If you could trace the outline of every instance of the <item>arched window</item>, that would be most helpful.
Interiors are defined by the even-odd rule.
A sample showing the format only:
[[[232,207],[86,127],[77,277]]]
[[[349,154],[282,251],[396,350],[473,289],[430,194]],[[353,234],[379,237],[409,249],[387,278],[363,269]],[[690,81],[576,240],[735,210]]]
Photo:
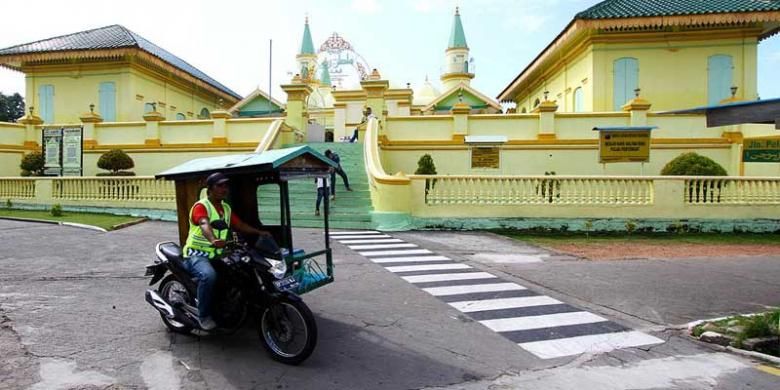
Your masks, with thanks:
[[[716,105],[721,101],[730,97],[730,91],[733,81],[733,63],[732,56],[719,54],[708,57],[708,105]]]
[[[181,113],[177,113],[176,116],[176,120],[185,120],[186,118],[185,114]]]
[[[104,121],[111,122],[116,122],[116,91],[114,82],[101,82],[99,85],[99,111]]]
[[[41,119],[46,123],[52,123],[54,120],[54,85],[41,85],[39,88],[39,105],[38,109]]]
[[[582,87],[578,87],[574,90],[573,97],[573,111],[576,112],[583,112],[584,110],[584,100],[583,91]]]
[[[198,117],[200,119],[209,119],[210,117],[210,113],[208,109],[204,107],[205,108],[202,108]]]
[[[634,90],[638,88],[638,60],[635,58],[626,57],[615,60],[613,64],[613,105],[614,111],[621,111],[622,107],[634,96]]]

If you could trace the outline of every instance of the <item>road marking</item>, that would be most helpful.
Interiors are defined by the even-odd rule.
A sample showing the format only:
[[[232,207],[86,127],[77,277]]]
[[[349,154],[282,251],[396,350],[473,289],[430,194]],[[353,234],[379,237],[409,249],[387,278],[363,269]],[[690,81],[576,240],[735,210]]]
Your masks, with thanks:
[[[383,249],[406,248],[413,248],[418,246],[414,244],[404,243],[399,243],[397,244],[382,244],[360,245],[350,245],[349,248],[355,250],[362,250]]]
[[[513,283],[496,283],[494,284],[468,285],[460,286],[433,287],[429,288],[423,288],[423,290],[435,296],[443,296],[465,294],[479,292],[494,292],[501,291],[524,290],[527,288]]]
[[[375,231],[332,231],[328,233],[332,236],[353,235],[359,235],[378,234],[382,234],[381,232]]]
[[[396,273],[401,272],[426,271],[443,270],[468,269],[472,267],[465,264],[455,263],[449,264],[440,264],[418,265],[396,266],[385,267],[388,271]]]
[[[582,311],[578,312],[562,313],[534,316],[495,319],[480,321],[480,323],[497,332],[505,332],[544,328],[602,322],[608,321],[607,319],[588,312]]]
[[[483,311],[508,309],[557,304],[563,303],[547,296],[531,296],[529,297],[521,297],[481,300],[454,302],[448,303],[452,306],[460,311],[465,313]]]
[[[754,367],[757,369],[766,373],[777,376],[780,376],[780,369],[773,367],[765,365],[761,365]]]
[[[351,240],[340,240],[339,242],[343,244],[359,244],[382,243],[401,243],[405,241],[398,239],[393,238],[391,239],[373,239]]]
[[[392,238],[391,236],[382,234],[379,234],[375,235],[352,235],[336,236],[332,237],[335,238],[339,240],[346,239],[364,239],[385,238]]]
[[[599,353],[608,352],[616,349],[663,343],[664,341],[655,337],[636,331],[621,332],[591,335],[549,340],[520,343],[518,345],[533,354],[543,359],[548,359],[581,354],[586,352],[591,353]]]
[[[486,272],[471,272],[467,273],[434,274],[423,275],[407,276],[401,277],[408,282],[413,283],[440,282],[445,281],[465,280],[480,279],[485,279],[496,278],[496,276]]]
[[[412,255],[427,254],[433,253],[429,250],[425,249],[414,249],[410,250],[394,250],[380,251],[362,252],[358,252],[360,255],[368,257],[379,256],[408,255]]]
[[[400,257],[378,258],[371,259],[372,262],[379,263],[394,263],[417,262],[424,262],[447,261],[451,261],[451,259],[447,257],[443,256],[434,255],[432,256],[420,256]]]

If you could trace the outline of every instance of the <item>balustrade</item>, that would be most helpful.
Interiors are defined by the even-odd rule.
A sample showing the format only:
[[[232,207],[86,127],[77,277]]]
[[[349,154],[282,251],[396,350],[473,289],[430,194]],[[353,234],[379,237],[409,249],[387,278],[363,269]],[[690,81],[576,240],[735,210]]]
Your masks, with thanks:
[[[413,180],[422,179],[426,182],[426,192],[425,203],[431,205],[473,204],[480,205],[537,205],[544,204],[567,205],[652,205],[653,195],[653,180],[644,178],[572,177],[538,176],[521,177],[501,176],[414,176]]]
[[[56,200],[120,202],[124,201],[145,202],[175,202],[175,191],[173,182],[155,179],[151,177],[113,178],[61,178],[53,180],[52,191],[52,198]]]
[[[22,178],[15,179],[6,179],[0,180],[0,199],[32,199],[35,195],[35,180]]]
[[[692,204],[756,205],[763,205],[780,204],[780,181],[775,178],[721,178],[709,177],[707,178],[689,178],[685,179],[684,203]]]

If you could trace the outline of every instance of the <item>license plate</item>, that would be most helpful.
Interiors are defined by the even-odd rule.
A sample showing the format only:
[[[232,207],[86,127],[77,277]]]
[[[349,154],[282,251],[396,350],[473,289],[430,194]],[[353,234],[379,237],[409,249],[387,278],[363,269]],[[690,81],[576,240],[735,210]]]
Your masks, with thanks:
[[[293,276],[289,276],[281,280],[273,281],[273,283],[277,290],[282,291],[286,291],[294,289],[298,287],[298,283]]]

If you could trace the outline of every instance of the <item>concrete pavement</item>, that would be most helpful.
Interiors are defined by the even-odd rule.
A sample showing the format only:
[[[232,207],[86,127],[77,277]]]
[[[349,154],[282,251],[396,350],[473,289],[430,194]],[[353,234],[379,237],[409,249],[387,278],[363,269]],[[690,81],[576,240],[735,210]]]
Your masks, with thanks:
[[[320,341],[312,357],[299,367],[284,366],[269,359],[262,350],[255,331],[249,326],[233,336],[195,337],[169,334],[153,311],[142,299],[147,280],[143,277],[144,265],[152,260],[155,242],[176,239],[176,224],[153,222],[105,233],[65,227],[0,221],[0,351],[0,389],[114,388],[189,389],[342,388],[346,389],[481,388],[494,384],[498,388],[571,388],[572,383],[555,379],[567,375],[580,379],[578,387],[597,388],[602,374],[626,379],[613,388],[730,388],[746,386],[763,389],[777,388],[780,378],[755,369],[758,363],[728,354],[717,353],[666,328],[671,321],[660,321],[644,313],[634,299],[647,298],[627,290],[623,299],[600,293],[582,281],[602,281],[597,272],[576,261],[491,235],[429,232],[393,235],[393,239],[414,244],[482,272],[490,273],[572,306],[663,339],[664,344],[543,360],[420,288],[392,272],[334,240],[336,282],[303,297],[317,317]],[[315,248],[322,237],[319,230],[296,229],[296,240],[301,246]],[[699,313],[676,308],[668,312],[660,305],[652,307],[663,318],[681,318]],[[627,281],[632,274],[626,269],[622,274]],[[655,380],[631,381],[655,375]],[[760,294],[750,301],[762,302]],[[775,267],[769,261],[767,273]]]

